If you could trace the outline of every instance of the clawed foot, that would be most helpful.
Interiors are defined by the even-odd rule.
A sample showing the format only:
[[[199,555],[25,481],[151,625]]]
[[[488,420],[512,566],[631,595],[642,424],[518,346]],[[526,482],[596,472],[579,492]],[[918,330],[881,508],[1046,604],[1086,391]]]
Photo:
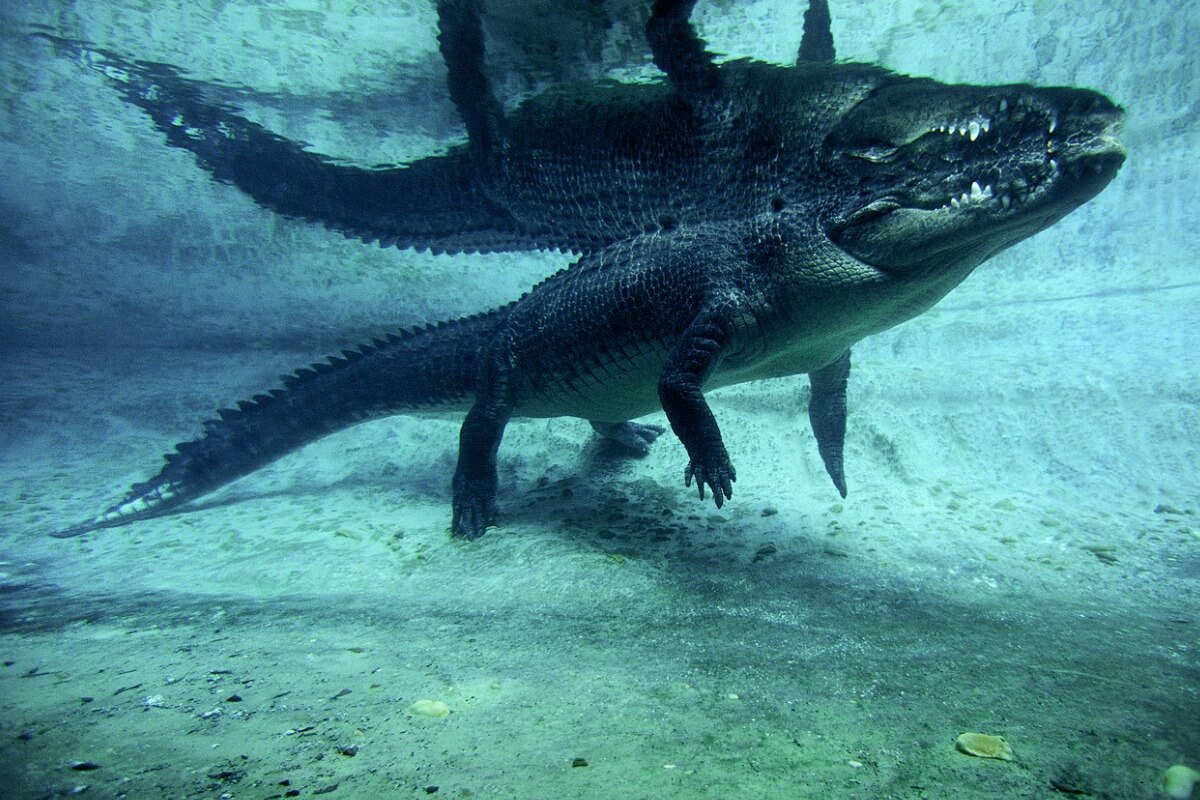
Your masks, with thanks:
[[[618,445],[635,457],[643,457],[649,454],[650,446],[665,430],[663,426],[643,424],[630,421],[626,421],[605,426],[601,423],[592,423],[598,435]]]
[[[496,512],[495,491],[494,486],[481,485],[487,482],[477,481],[456,480],[452,506],[452,535],[473,541],[485,534],[487,527],[495,525]]]
[[[718,452],[709,453],[704,459],[692,459],[685,471],[685,485],[690,487],[695,478],[700,499],[704,501],[706,485],[711,489],[715,505],[718,509],[722,507],[725,500],[732,498],[732,483],[736,481],[736,472],[726,451],[721,446]]]

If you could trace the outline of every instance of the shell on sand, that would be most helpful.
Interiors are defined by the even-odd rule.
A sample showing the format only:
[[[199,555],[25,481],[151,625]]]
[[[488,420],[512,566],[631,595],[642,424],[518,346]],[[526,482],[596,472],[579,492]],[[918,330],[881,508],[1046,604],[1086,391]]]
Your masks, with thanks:
[[[413,703],[408,709],[410,713],[416,716],[420,716],[432,718],[443,718],[450,714],[450,708],[443,702],[439,700],[421,699]]]
[[[1009,761],[1014,760],[1014,755],[1011,747],[1003,737],[979,733],[968,732],[962,734],[956,739],[955,746],[958,751],[971,756]]]

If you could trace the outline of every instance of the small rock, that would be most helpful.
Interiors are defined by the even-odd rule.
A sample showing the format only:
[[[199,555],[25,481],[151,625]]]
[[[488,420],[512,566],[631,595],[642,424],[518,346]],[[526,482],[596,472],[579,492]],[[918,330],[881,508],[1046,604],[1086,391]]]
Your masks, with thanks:
[[[573,758],[571,765],[574,768],[583,767],[587,767],[588,763],[586,759],[581,757]]]
[[[1200,780],[1200,772],[1180,763],[1167,769],[1163,774],[1160,785],[1164,795],[1172,800],[1188,800],[1193,796],[1194,788]]]
[[[236,782],[241,780],[244,776],[244,772],[240,770],[230,769],[216,770],[208,773],[208,777],[214,780],[225,781],[232,781]]]
[[[226,702],[236,703],[238,702],[242,702],[243,698],[238,694],[234,694],[227,698],[226,697]]]
[[[1107,564],[1117,564],[1119,561],[1114,552],[1116,548],[1110,545],[1085,545],[1081,548],[1091,553],[1100,561]]]
[[[70,769],[77,771],[90,771],[100,769],[100,765],[94,762],[88,761],[77,761],[70,764]]]
[[[427,794],[433,794],[438,792],[440,787],[437,785],[431,785],[424,787],[424,792]]]
[[[762,517],[769,517],[777,515],[779,513],[777,508],[773,506],[767,506],[762,509],[761,514]]]
[[[339,786],[338,782],[316,789],[313,792],[314,795],[318,795],[331,793],[337,790]]]
[[[357,745],[345,747],[338,747],[337,750],[342,756],[352,757],[356,755],[359,749]]]
[[[754,562],[758,562],[778,552],[777,546],[773,542],[768,542],[758,548],[752,560]]]

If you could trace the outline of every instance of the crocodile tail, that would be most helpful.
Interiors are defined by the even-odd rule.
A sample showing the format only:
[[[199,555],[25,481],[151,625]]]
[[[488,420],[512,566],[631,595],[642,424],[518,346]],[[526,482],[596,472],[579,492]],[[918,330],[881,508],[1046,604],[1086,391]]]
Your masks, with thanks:
[[[236,89],[188,78],[170,64],[130,59],[106,49],[44,33],[36,33],[59,52],[100,75],[127,102],[145,111],[170,146],[189,151],[214,179],[236,186],[260,205],[279,214],[318,223],[347,236],[386,246],[410,247],[442,252],[526,250],[531,240],[513,220],[490,204],[477,184],[476,169],[466,148],[456,147],[445,155],[420,159],[408,165],[368,168],[338,163],[252,121],[212,97],[231,94]]]
[[[282,386],[218,412],[218,416],[205,422],[200,437],[178,444],[157,476],[132,486],[124,498],[88,521],[50,534],[60,539],[141,520],[161,516],[241,477],[314,440],[362,422],[399,413],[466,409],[474,390],[476,357],[480,344],[492,336],[503,317],[505,308],[488,313],[393,334],[281,377]]]

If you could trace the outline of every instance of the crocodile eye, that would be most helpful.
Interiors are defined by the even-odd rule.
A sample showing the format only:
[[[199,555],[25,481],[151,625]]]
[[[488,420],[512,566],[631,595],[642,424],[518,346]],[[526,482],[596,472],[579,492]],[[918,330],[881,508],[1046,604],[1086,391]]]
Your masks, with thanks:
[[[849,150],[847,154],[853,157],[873,163],[888,163],[894,160],[898,152],[898,148],[889,146],[880,145],[876,145]]]
[[[785,206],[785,201],[780,197],[774,197],[771,202],[771,207],[773,211],[777,213],[782,211]]]

